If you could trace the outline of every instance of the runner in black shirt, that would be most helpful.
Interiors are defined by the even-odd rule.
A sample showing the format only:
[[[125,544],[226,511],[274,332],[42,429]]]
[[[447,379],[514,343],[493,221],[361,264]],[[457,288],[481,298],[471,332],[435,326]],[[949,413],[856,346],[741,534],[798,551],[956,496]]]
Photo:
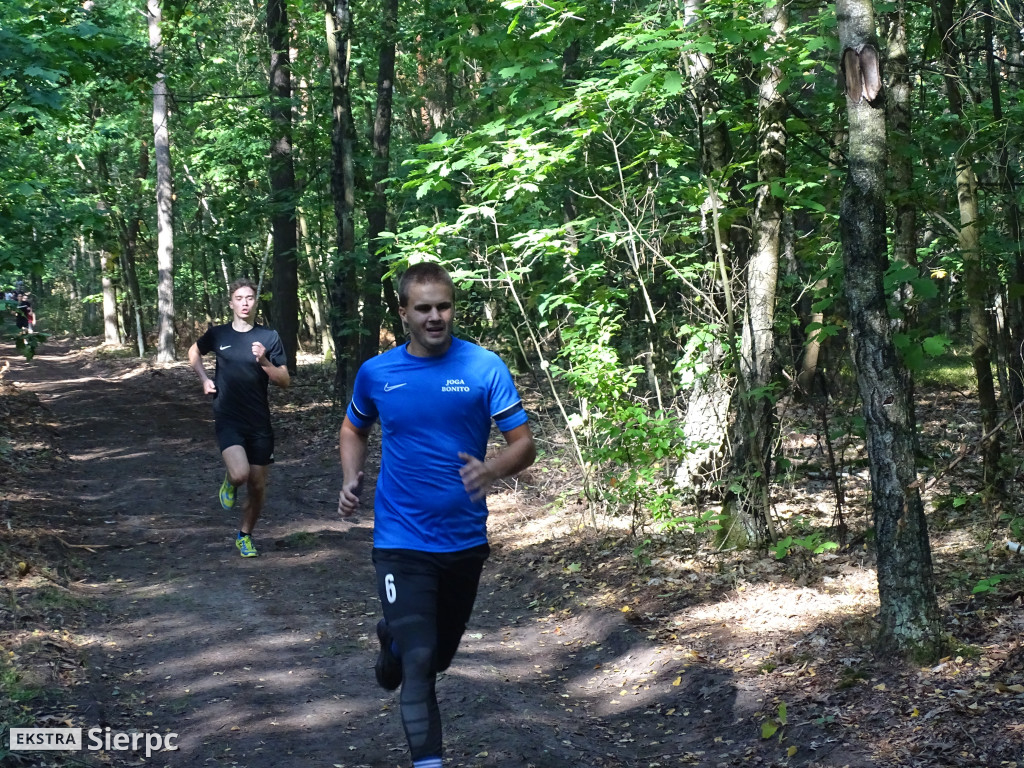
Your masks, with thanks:
[[[237,487],[246,484],[247,494],[236,544],[243,558],[259,555],[250,537],[262,510],[269,465],[274,461],[274,441],[268,402],[268,386],[271,381],[282,388],[290,385],[283,345],[277,332],[254,324],[252,320],[256,305],[256,288],[248,278],[241,278],[230,285],[230,306],[234,316],[231,323],[210,328],[188,351],[189,362],[202,382],[204,393],[212,394],[217,438],[226,468],[226,474],[219,492],[220,505],[225,509],[234,508]],[[212,381],[203,366],[202,355],[213,351],[217,361],[215,377]]]

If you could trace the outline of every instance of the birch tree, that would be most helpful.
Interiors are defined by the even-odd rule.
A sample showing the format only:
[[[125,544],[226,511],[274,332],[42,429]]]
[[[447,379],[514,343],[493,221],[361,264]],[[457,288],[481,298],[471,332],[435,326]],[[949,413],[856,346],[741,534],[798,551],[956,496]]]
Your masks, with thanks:
[[[927,526],[916,476],[912,419],[905,378],[907,374],[892,341],[883,281],[887,265],[886,213],[886,128],[880,59],[871,0],[838,0],[836,6],[839,25],[841,60],[849,125],[848,172],[840,203],[840,228],[854,365],[866,424],[866,439],[871,471],[872,512],[877,544],[877,566],[880,607],[880,646],[932,657],[940,648],[940,627]]]
[[[153,112],[154,150],[156,165],[156,191],[158,236],[157,253],[158,275],[157,295],[158,313],[157,361],[170,362],[175,359],[174,306],[173,194],[172,172],[170,155],[167,98],[168,94],[165,73],[159,72],[153,85]],[[147,7],[148,27],[150,46],[158,60],[163,50],[161,35],[162,10],[160,0],[149,0]]]
[[[768,56],[763,66],[759,100],[759,134],[758,183],[754,208],[754,243],[746,274],[746,299],[738,364],[740,401],[737,405],[737,435],[734,443],[733,462],[736,472],[746,472],[749,481],[745,498],[740,500],[746,524],[756,539],[774,540],[769,488],[772,473],[771,454],[777,426],[774,409],[777,368],[775,352],[775,310],[783,215],[783,200],[774,189],[773,180],[785,177],[787,137],[784,122],[786,111],[782,88],[783,73],[779,60]],[[769,45],[783,41],[788,22],[787,8],[783,0],[771,0],[764,5],[763,18],[773,35]]]

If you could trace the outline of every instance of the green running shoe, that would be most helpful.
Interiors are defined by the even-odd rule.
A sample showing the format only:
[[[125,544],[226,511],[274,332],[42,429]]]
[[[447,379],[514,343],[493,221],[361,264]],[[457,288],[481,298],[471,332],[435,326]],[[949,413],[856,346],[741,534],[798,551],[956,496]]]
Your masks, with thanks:
[[[229,483],[227,473],[219,491],[219,500],[223,509],[227,510],[231,510],[235,504],[236,496],[236,488]]]
[[[247,534],[236,538],[235,543],[242,557],[255,557],[259,555],[253,543],[251,536]]]

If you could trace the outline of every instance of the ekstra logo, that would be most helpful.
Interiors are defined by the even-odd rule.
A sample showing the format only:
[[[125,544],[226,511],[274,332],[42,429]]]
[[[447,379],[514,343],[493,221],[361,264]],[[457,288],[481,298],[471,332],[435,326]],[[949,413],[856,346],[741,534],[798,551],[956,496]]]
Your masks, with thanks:
[[[114,731],[110,728],[93,727],[83,733],[83,728],[11,728],[9,734],[9,747],[11,751],[75,751],[88,750],[125,751],[144,752],[147,759],[156,752],[177,750],[178,733],[132,732]]]

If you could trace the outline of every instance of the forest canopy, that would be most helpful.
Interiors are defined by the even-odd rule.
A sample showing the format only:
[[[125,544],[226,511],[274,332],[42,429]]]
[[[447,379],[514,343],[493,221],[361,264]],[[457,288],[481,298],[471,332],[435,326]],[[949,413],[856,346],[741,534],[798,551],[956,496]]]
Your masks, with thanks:
[[[676,0],[668,3],[505,0],[218,3],[203,0],[51,2],[11,0],[0,6],[0,284],[29,284],[47,331],[93,335],[172,361],[207,324],[224,319],[226,284],[243,274],[259,282],[263,321],[280,331],[293,371],[301,353],[333,362],[335,396],[344,401],[358,364],[401,337],[391,276],[408,263],[430,258],[449,266],[460,289],[459,332],[505,354],[537,390],[537,413],[560,431],[559,453],[578,469],[582,493],[591,511],[629,517],[635,532],[651,526],[714,537],[718,546],[775,546],[794,532],[773,509],[773,491],[793,470],[779,443],[786,407],[802,403],[822,431],[868,438],[873,483],[887,463],[909,461],[893,490],[895,508],[918,496],[917,471],[941,472],[942,456],[922,456],[913,439],[915,386],[926,369],[956,352],[970,357],[981,425],[974,445],[985,502],[1002,509],[1020,435],[1015,426],[1024,397],[1024,264],[1020,228],[1022,4],[1016,0],[859,2]],[[899,461],[879,458],[893,428],[905,448]],[[1011,514],[995,527],[1018,539],[1022,519]],[[883,485],[873,485],[876,524],[882,532]],[[905,585],[914,564],[896,563],[895,583]],[[827,535],[842,545],[848,532],[841,518]],[[927,531],[921,528],[916,557],[927,561]],[[837,506],[843,493],[832,456]]]

